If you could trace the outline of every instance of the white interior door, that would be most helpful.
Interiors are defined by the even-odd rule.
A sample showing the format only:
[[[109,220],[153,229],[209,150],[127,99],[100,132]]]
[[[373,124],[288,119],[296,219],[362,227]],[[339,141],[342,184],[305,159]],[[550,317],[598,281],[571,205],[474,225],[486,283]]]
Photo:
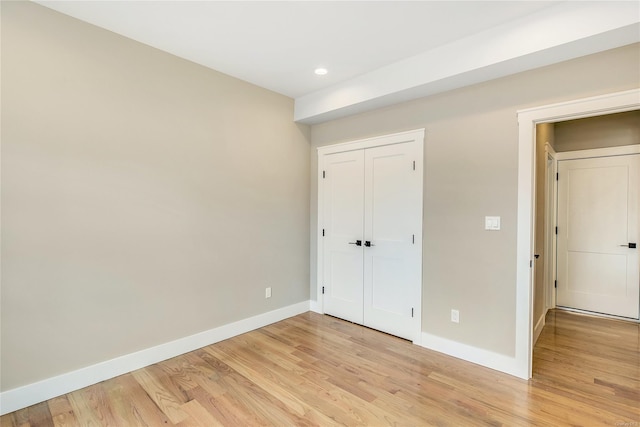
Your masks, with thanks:
[[[405,143],[379,147],[365,150],[365,174],[364,291],[364,325],[409,339],[415,338],[416,328],[413,317],[415,308],[420,304],[418,288],[421,282],[421,237],[416,234],[422,220],[421,197],[420,198],[422,177],[415,169],[415,144]]]
[[[364,229],[364,151],[358,150],[325,155],[324,160],[323,223],[324,233],[323,242],[324,312],[363,325],[363,246],[355,243],[363,241]]]
[[[640,154],[630,155],[558,161],[558,218],[557,305],[635,319],[639,318],[640,294],[639,270],[640,258],[637,248],[632,247],[639,241],[639,219],[638,215]]]

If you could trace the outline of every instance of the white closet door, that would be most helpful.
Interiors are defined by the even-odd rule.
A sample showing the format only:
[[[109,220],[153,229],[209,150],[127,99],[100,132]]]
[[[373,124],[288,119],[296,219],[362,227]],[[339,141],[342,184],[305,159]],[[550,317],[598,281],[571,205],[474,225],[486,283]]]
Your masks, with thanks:
[[[557,305],[561,306],[638,319],[639,315],[639,256],[637,246],[640,235],[638,222],[640,155],[619,156],[559,161],[558,199],[558,265]]]
[[[325,178],[323,180],[324,190],[323,211],[325,235],[323,239],[324,263],[323,267],[324,287],[324,312],[363,325],[363,245],[353,244],[363,240],[364,184],[364,152],[360,150],[326,155],[324,161]]]
[[[365,150],[365,176],[364,289],[364,325],[398,336],[413,340],[419,328],[413,316],[420,302],[421,268],[421,236],[417,235],[422,220],[421,191],[422,175],[416,172],[416,143],[403,143],[373,148]]]

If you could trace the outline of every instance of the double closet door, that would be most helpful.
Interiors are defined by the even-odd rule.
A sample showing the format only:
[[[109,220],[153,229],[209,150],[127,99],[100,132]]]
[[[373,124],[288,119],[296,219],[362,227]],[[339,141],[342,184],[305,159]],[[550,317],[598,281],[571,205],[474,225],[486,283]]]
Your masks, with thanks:
[[[319,153],[321,170],[320,179],[319,221],[322,233],[319,239],[322,263],[319,267],[324,313],[408,339],[417,340],[420,329],[422,235],[422,132],[394,135],[377,139],[372,147],[339,151],[340,147],[331,147],[331,152]]]

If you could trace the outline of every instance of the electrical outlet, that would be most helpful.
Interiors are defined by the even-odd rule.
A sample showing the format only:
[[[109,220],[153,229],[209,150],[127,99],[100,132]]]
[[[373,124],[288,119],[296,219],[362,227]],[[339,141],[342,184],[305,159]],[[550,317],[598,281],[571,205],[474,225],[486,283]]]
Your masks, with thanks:
[[[459,310],[453,309],[451,311],[451,321],[455,323],[459,323]]]
[[[271,287],[267,287],[266,289],[265,287],[265,298],[271,298],[272,291]]]

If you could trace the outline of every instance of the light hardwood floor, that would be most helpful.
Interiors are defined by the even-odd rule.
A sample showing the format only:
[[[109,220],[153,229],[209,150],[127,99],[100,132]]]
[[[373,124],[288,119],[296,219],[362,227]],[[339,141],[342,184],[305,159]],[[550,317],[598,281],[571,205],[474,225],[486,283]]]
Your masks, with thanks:
[[[0,426],[255,426],[329,426],[334,425],[395,426],[531,426],[617,426],[640,427],[640,333],[638,324],[551,311],[534,352],[534,378],[526,381],[412,345],[407,341],[327,316],[307,313],[4,416]]]

